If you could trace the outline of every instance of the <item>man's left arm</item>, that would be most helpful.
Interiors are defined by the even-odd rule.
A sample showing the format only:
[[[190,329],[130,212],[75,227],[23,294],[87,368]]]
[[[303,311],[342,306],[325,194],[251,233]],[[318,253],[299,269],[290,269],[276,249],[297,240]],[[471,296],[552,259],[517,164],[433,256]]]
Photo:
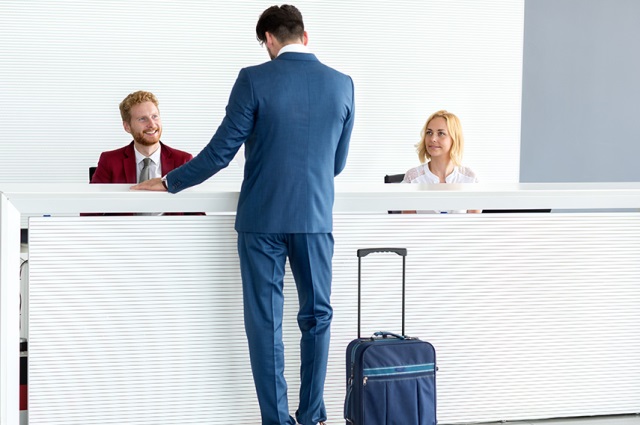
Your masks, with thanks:
[[[352,92],[351,97],[351,104],[346,118],[343,124],[343,128],[336,152],[335,161],[334,176],[339,175],[345,167],[347,158],[351,135],[354,123],[355,108],[354,87],[353,82],[350,78]]]
[[[201,183],[226,167],[233,159],[239,149],[253,131],[255,106],[251,82],[247,69],[241,69],[230,95],[225,117],[210,141],[199,154],[195,156],[192,160],[165,175],[167,188],[162,183],[161,179],[152,179],[132,187],[133,190],[167,190],[172,193],[177,193],[187,188]]]

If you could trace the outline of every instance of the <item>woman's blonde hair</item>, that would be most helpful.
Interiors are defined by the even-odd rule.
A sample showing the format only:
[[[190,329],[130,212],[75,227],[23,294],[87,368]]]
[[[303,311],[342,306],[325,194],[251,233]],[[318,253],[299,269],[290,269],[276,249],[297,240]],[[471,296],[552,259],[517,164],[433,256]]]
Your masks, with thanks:
[[[461,165],[464,148],[464,138],[459,118],[456,115],[445,110],[441,110],[432,114],[427,120],[421,131],[421,137],[420,142],[415,146],[421,163],[425,163],[429,161],[431,157],[426,148],[425,143],[426,134],[429,123],[434,119],[439,117],[444,119],[447,125],[448,133],[452,140],[452,145],[450,151],[450,157],[454,165],[459,166]]]

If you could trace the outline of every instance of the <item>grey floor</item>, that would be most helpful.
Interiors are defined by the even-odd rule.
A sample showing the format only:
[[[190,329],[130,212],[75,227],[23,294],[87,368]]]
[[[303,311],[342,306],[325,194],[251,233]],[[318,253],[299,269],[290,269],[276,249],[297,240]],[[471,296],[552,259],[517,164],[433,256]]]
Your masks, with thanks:
[[[522,421],[506,422],[484,423],[481,425],[640,425],[640,414],[635,415],[606,416],[587,418],[581,418],[559,419],[536,421]]]

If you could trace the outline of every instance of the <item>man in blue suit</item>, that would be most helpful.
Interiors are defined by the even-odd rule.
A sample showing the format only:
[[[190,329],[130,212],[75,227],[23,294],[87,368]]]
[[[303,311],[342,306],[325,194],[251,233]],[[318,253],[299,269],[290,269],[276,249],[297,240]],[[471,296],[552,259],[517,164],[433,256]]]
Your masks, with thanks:
[[[314,425],[326,421],[323,393],[328,357],[332,311],[330,301],[333,247],[332,226],[332,210],[334,199],[334,179],[345,166],[354,119],[354,87],[351,78],[321,63],[306,47],[308,39],[300,12],[293,5],[272,6],[262,13],[256,27],[257,38],[267,49],[272,61],[241,70],[230,95],[225,117],[209,144],[194,159],[160,179],[151,179],[133,189],[164,190],[175,193],[204,181],[228,165],[244,142],[246,161],[235,226],[238,236],[238,248],[243,286],[245,327],[248,339],[252,370],[264,425],[295,425],[296,421],[289,413],[284,368],[284,348],[282,340],[283,280],[287,256],[297,286],[299,302],[298,324],[301,331],[301,382],[299,407],[295,415],[299,424]]]

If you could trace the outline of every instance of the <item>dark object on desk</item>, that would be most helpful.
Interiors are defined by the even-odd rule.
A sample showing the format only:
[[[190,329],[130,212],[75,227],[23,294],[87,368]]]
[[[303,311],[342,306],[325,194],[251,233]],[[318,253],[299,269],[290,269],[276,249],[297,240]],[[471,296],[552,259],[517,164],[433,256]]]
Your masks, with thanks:
[[[394,174],[390,175],[385,175],[384,179],[384,183],[400,183],[403,181],[404,177],[405,174]]]
[[[90,183],[92,179],[95,172],[97,168],[98,167],[89,167],[89,181]]]
[[[548,213],[552,210],[550,209],[489,209],[485,210],[482,210],[482,213]]]
[[[358,249],[358,338],[351,341],[346,351],[346,365],[347,393],[345,403],[345,418],[351,425],[378,424],[388,423],[384,418],[393,418],[394,423],[424,425],[436,425],[436,353],[432,344],[414,337],[405,336],[405,263],[407,252],[405,248]],[[402,257],[402,333],[398,334],[381,331],[368,338],[361,338],[360,320],[361,314],[361,258],[373,253],[385,252],[396,253]]]
[[[404,178],[404,174],[394,174],[390,175],[385,175],[384,178],[384,183],[400,183],[402,182]],[[400,214],[403,212],[401,211],[388,211],[389,214]]]

